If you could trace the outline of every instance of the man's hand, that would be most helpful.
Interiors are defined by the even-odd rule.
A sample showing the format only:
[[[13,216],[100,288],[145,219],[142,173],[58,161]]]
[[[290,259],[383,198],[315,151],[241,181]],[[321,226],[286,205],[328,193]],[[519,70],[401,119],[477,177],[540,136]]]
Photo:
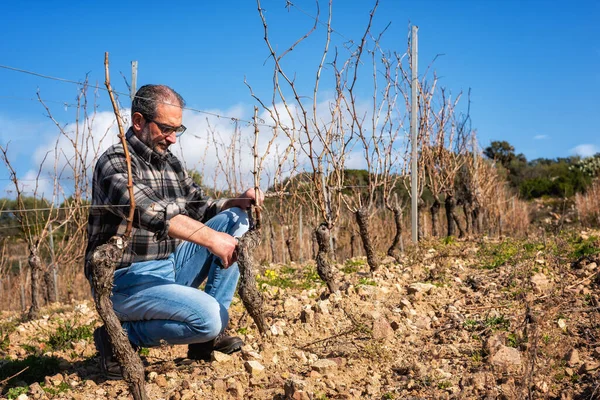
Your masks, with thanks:
[[[224,210],[233,207],[238,207],[244,210],[246,210],[250,208],[252,204],[254,204],[260,207],[264,201],[264,194],[259,188],[258,193],[258,199],[257,196],[257,191],[253,188],[247,190],[241,195],[235,198],[230,199],[226,202],[222,208]]]
[[[250,199],[250,203],[249,205],[254,201],[256,206],[257,206],[261,207],[264,202],[264,197],[265,199],[264,193],[259,188],[258,191],[253,188],[251,188],[247,190],[240,196],[238,196],[242,199]],[[257,197],[258,194],[258,199]]]
[[[237,248],[238,240],[234,237],[226,233],[214,231],[211,236],[211,243],[207,247],[209,251],[220,259],[222,264],[223,268],[227,268],[237,261]]]

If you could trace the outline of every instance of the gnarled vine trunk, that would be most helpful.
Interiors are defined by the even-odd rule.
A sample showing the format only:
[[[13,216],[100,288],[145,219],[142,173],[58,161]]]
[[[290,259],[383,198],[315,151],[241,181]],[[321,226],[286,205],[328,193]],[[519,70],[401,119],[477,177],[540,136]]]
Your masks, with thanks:
[[[58,301],[57,297],[57,293],[56,282],[54,278],[55,273],[56,269],[56,266],[52,264],[46,270],[43,275],[45,288],[44,287],[45,298],[47,303],[53,303]]]
[[[253,251],[259,244],[261,240],[260,230],[256,229],[252,229],[244,234],[239,240],[237,249],[238,253],[238,266],[240,274],[240,279],[238,288],[238,292],[247,311],[254,321],[259,331],[263,336],[267,334],[268,328],[265,320],[263,307],[264,301],[262,295],[258,289],[255,276],[256,264],[253,255]]]
[[[269,239],[271,254],[271,259],[273,263],[279,262],[276,258],[275,234],[274,231],[273,225],[270,221],[269,226],[269,233],[270,231]]]
[[[292,239],[294,239],[290,236],[288,236],[285,240],[285,242],[288,253],[290,263],[294,261],[296,261],[295,260],[292,249]]]
[[[463,205],[463,210],[464,210],[466,226],[465,229],[467,235],[473,234],[473,228],[472,213],[473,207],[471,202],[469,201],[465,201]]]
[[[40,281],[40,277],[43,271],[41,260],[38,254],[38,249],[34,246],[30,246],[30,254],[28,258],[28,262],[31,269],[31,298],[32,302],[27,314],[27,319],[30,320],[34,319],[38,317],[40,308],[39,291]]]
[[[96,308],[104,324],[113,348],[114,355],[120,363],[124,379],[128,383],[131,394],[135,400],[147,400],[148,396],[145,389],[145,382],[144,367],[138,354],[132,347],[125,332],[122,328],[121,324],[114,311],[112,302],[110,298],[113,286],[114,271],[117,263],[122,258],[126,243],[121,237],[113,237],[105,244],[100,246],[93,252],[91,262],[92,281]]]
[[[388,256],[394,257],[399,262],[399,255],[397,250],[402,238],[401,237],[403,229],[402,224],[402,209],[397,206],[393,206],[391,209],[394,215],[395,229],[395,235],[391,244],[387,251]]]
[[[363,246],[371,272],[375,271],[378,267],[378,262],[375,255],[371,241],[369,229],[369,213],[367,209],[361,206],[355,213],[356,221],[359,227],[359,232],[362,240]]]
[[[447,195],[445,201],[445,207],[447,223],[447,237],[455,236],[455,221],[453,216],[456,205],[456,201],[452,195]]]
[[[436,198],[435,198],[433,203],[430,208],[432,227],[432,236],[434,237],[438,237],[439,235],[438,227],[439,223],[439,211],[441,207],[440,201]]]
[[[319,276],[326,284],[331,294],[332,294],[338,290],[338,284],[335,279],[335,274],[330,262],[330,230],[326,223],[321,223],[315,231],[315,235],[318,246],[318,250],[316,258],[317,272]]]

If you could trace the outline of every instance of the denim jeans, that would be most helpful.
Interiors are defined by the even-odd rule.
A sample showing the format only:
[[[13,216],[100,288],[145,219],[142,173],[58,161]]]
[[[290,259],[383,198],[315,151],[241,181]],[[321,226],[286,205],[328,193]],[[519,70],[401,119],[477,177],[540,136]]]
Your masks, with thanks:
[[[228,309],[235,292],[239,276],[237,262],[226,269],[219,267],[220,260],[205,248],[190,242],[183,241],[167,259],[134,263],[128,267],[115,271],[112,299],[114,309],[128,335],[130,341],[135,345],[147,347],[157,346],[164,342],[168,344],[181,344],[200,343],[212,340],[228,325]],[[210,228],[239,237],[248,230],[249,224],[247,214],[239,208],[232,208],[221,212],[206,223]],[[206,280],[205,290],[201,291],[197,287]]]

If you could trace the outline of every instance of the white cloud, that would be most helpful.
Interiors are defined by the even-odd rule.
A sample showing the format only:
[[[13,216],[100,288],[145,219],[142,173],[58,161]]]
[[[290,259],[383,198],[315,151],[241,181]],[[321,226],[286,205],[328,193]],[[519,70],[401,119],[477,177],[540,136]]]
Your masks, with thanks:
[[[540,135],[536,135],[534,136],[534,140],[542,140],[550,138],[547,136],[549,135],[541,134]]]
[[[597,153],[600,152],[600,148],[597,146],[593,144],[581,144],[571,149],[570,152],[572,154],[578,155],[582,157],[588,157],[592,156]]]
[[[184,109],[183,122],[189,129],[170,150],[185,163],[187,169],[195,169],[201,172],[207,185],[239,192],[253,185],[253,164],[252,147],[254,143],[254,128],[251,123],[238,121],[228,118],[220,118],[214,115],[223,115],[246,121],[252,120],[252,105],[239,104],[223,110],[214,109],[205,114]],[[54,192],[53,177],[59,176],[59,184],[55,191],[60,194],[56,200],[60,202],[63,196],[69,196],[73,191],[73,165],[83,163],[85,173],[90,180],[93,166],[98,156],[111,145],[118,141],[118,131],[112,111],[101,111],[86,120],[80,119],[78,126],[75,122],[73,113],[72,121],[63,126],[64,134],[49,120],[35,133],[28,134],[27,138],[36,138],[26,143],[28,159],[19,170],[28,172],[18,174],[28,193],[33,193],[36,177],[41,166],[40,178],[37,194],[43,193],[48,199]],[[260,185],[264,188],[272,185],[275,173],[291,141],[280,127],[277,132],[278,136],[271,142],[268,155],[267,149],[275,131],[271,126],[274,122],[269,113],[263,110],[259,114],[259,119],[265,123],[259,127],[258,154],[265,157]],[[335,163],[344,162],[346,168],[362,169],[366,167],[362,146],[358,144],[347,148],[345,155],[338,151],[344,138],[339,138],[340,142],[332,145]],[[277,104],[281,126],[291,127],[294,119],[297,137],[302,117],[297,106]],[[280,180],[298,170],[312,169],[306,155],[299,150],[294,158],[290,153],[287,163],[283,163]],[[315,121],[323,128],[332,118],[329,100],[322,100],[317,105]],[[358,104],[359,112],[365,119],[365,127],[368,131],[369,110],[366,104]],[[323,147],[316,139],[312,146],[312,154],[319,154]],[[343,129],[347,131],[349,122],[344,115]],[[130,109],[123,109],[122,114],[128,116]],[[301,135],[302,142],[307,143],[306,135]],[[306,109],[312,115],[312,105]],[[5,189],[15,190],[8,184]],[[310,125],[309,130],[313,131],[314,127]]]

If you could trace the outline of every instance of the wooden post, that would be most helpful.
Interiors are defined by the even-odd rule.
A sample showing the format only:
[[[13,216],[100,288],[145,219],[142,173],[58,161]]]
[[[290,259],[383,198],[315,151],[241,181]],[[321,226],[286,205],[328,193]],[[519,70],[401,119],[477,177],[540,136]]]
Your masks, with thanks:
[[[21,310],[23,312],[25,312],[26,308],[25,292],[24,287],[22,280],[22,262],[19,258],[18,262],[19,268],[19,274],[20,290]]]
[[[299,262],[302,263],[303,261],[303,251],[302,247],[303,241],[303,211],[302,207],[300,207],[299,214],[299,221],[298,244],[299,252],[298,254],[299,258]]]
[[[287,261],[286,253],[286,247],[284,229],[284,225],[281,225],[281,250],[281,256],[282,262],[284,265]]]
[[[51,257],[52,277],[54,285],[54,296],[55,302],[59,302],[58,292],[57,273],[57,266],[55,263],[55,259],[54,244],[53,235],[52,222],[49,225],[49,235],[50,249]]]

